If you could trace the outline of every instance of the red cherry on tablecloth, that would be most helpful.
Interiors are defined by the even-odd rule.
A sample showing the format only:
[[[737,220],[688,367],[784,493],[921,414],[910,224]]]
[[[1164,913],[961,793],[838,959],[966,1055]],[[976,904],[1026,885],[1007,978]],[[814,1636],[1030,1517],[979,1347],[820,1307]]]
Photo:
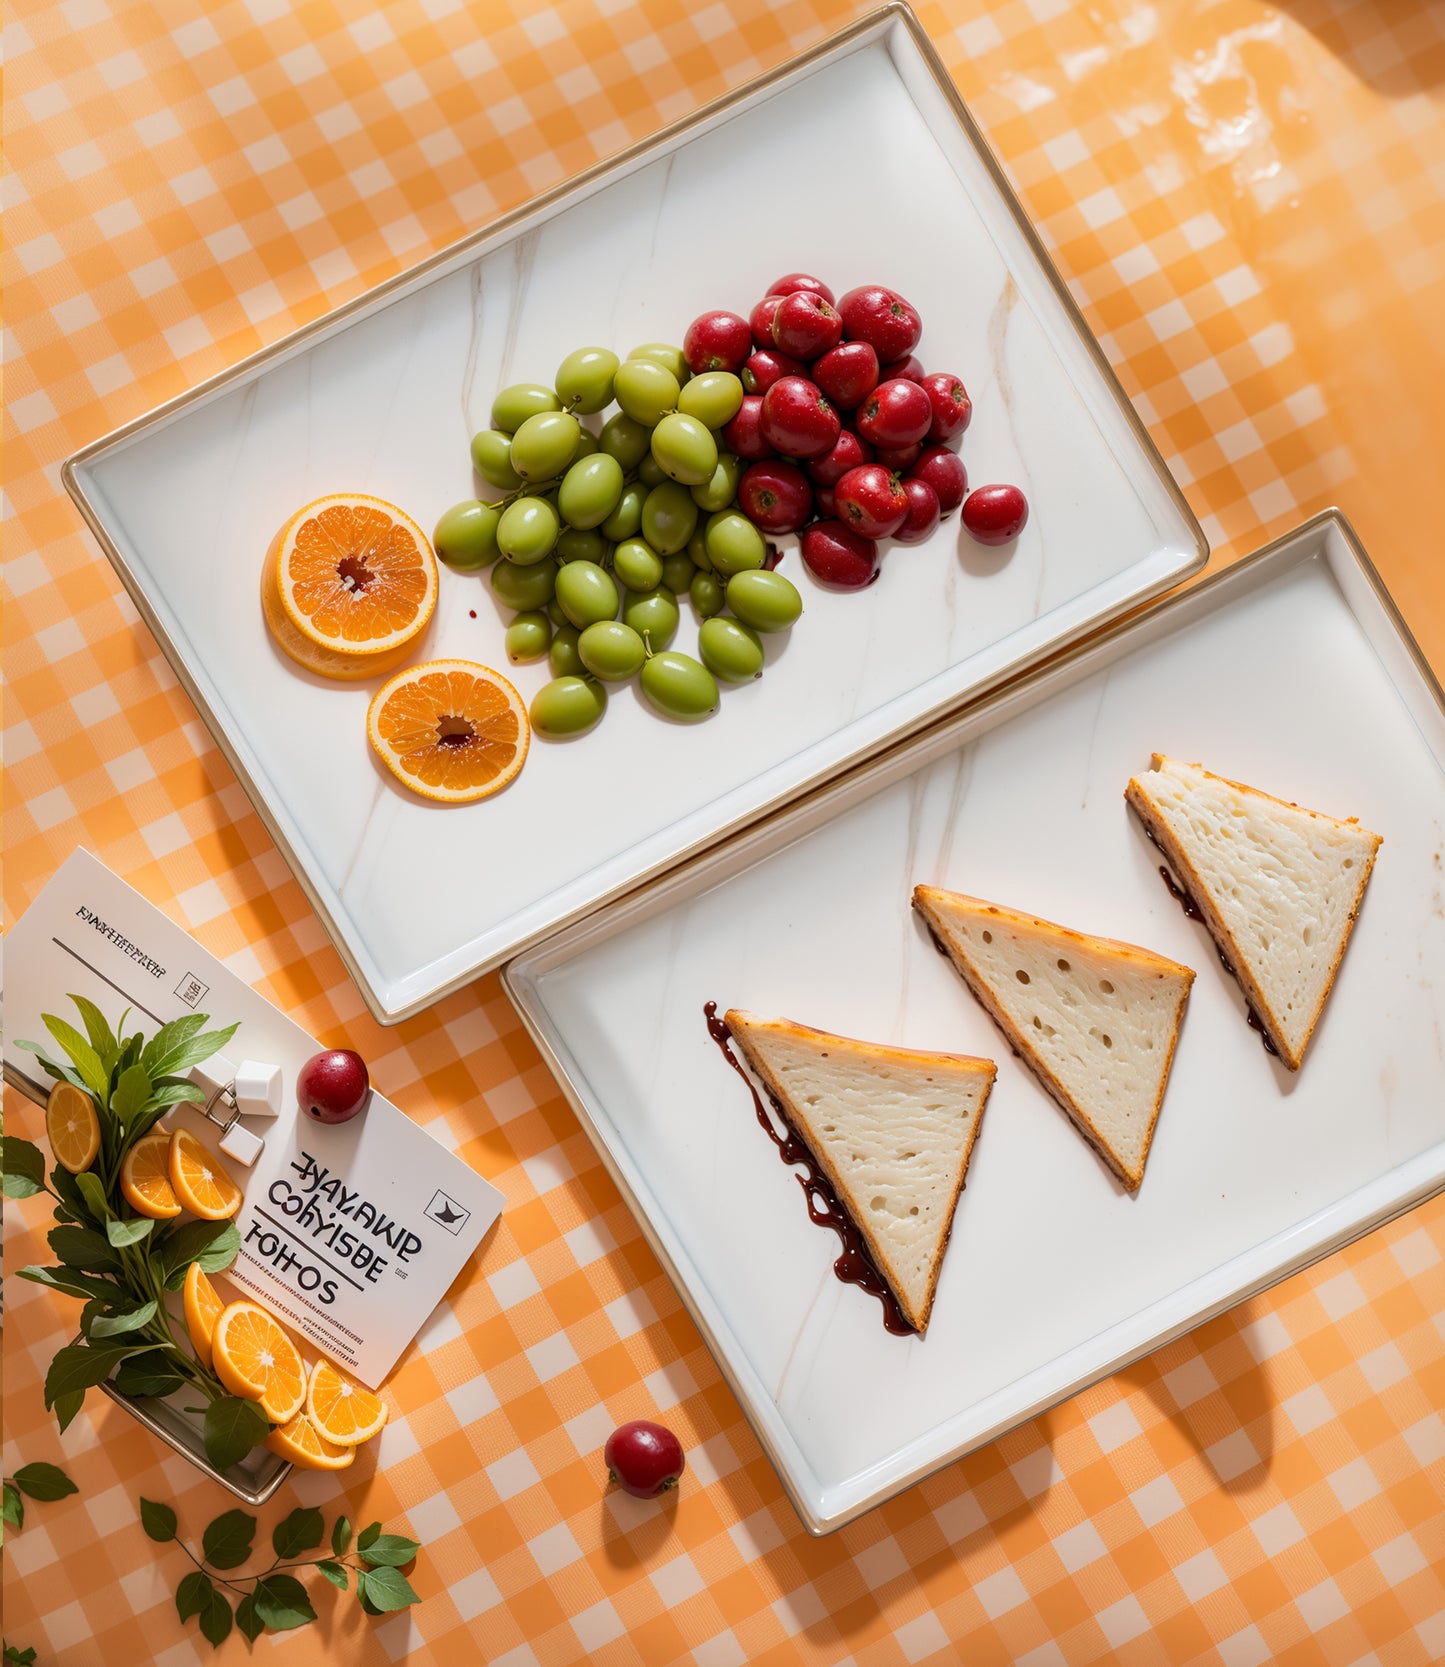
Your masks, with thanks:
[[[352,1050],[328,1050],[314,1055],[303,1065],[297,1079],[298,1101],[303,1112],[315,1121],[324,1124],[338,1124],[351,1120],[365,1107],[370,1095],[369,1074],[365,1062]]]

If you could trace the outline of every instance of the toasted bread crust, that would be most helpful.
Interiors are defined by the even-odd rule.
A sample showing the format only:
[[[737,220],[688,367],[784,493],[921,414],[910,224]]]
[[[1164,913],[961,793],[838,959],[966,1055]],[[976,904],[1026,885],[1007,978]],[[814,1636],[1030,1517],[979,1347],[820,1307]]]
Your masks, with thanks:
[[[1364,862],[1339,945],[1327,976],[1316,1012],[1298,1052],[1289,1045],[1278,1016],[1249,967],[1248,959],[1218,911],[1207,884],[1187,856],[1149,793],[1146,777],[1135,776],[1126,785],[1124,796],[1174,871],[1175,875],[1200,915],[1282,1063],[1293,1073],[1299,1070],[1335,982],[1383,837],[1371,833],[1373,844]],[[1218,775],[1195,763],[1191,767],[1243,794],[1301,813],[1328,824],[1370,833],[1359,826],[1357,818],[1340,819],[1276,797],[1249,786]],[[1151,754],[1151,771],[1169,762],[1167,755]]]
[[[934,899],[961,899],[1003,920],[1046,930],[1062,938],[1133,962],[1143,969],[1182,977],[1183,987],[1174,1017],[1169,1049],[1142,1148],[1147,1162],[1182,1025],[1182,1016],[1195,975],[1194,970],[1139,946],[1081,933],[1035,916],[939,888],[921,885],[914,887],[913,902],[945,948],[957,972],[1012,1047],[1106,1165],[1130,1192],[1136,1192],[1143,1179],[1144,1162],[1136,1173],[1126,1169],[1085,1110],[1047,1068],[1030,1037],[1014,1024],[953,942],[945,919]]]
[[[870,1043],[823,1031],[787,1019],[765,1020],[745,1011],[729,1010],[723,1015],[726,1025],[769,1092],[783,1107],[788,1120],[844,1205],[901,1312],[920,1337],[926,1335],[942,1263],[951,1236],[956,1209],[997,1071],[994,1062],[973,1056],[900,1048]],[[751,1043],[749,1031],[754,1026],[810,1043],[827,1043],[866,1058],[882,1058],[891,1063],[926,1066],[943,1061],[966,1067],[987,1078],[964,1152],[957,1183],[947,1207],[947,1226],[933,1259],[926,1297],[920,1308],[916,1310],[898,1284],[887,1255],[868,1225],[866,1212],[842,1173],[829,1161],[826,1143],[820,1140],[806,1107],[798,1106]]]

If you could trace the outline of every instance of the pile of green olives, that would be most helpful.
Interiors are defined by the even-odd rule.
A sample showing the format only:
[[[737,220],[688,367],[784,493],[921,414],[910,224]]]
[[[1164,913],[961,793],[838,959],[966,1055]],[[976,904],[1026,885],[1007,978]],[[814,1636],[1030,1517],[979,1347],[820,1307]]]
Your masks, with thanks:
[[[562,360],[552,386],[522,382],[502,389],[470,447],[474,470],[501,498],[464,500],[443,513],[432,536],[438,558],[457,572],[487,572],[493,595],[514,615],[506,632],[506,650],[513,665],[548,660],[554,678],[533,697],[529,717],[539,735],[574,736],[591,729],[605,714],[608,687],[636,678],[653,708],[678,721],[704,718],[719,706],[719,682],[740,684],[762,675],[764,634],[788,629],[801,613],[802,597],[789,579],[768,569],[764,535],[735,505],[744,462],[720,447],[718,435],[742,406],[743,384],[728,371],[691,375],[680,348],[647,342],[623,360],[605,347],[582,347]],[[685,595],[700,620],[697,657],[671,649]],[[615,403],[618,409],[594,431],[581,422]]]

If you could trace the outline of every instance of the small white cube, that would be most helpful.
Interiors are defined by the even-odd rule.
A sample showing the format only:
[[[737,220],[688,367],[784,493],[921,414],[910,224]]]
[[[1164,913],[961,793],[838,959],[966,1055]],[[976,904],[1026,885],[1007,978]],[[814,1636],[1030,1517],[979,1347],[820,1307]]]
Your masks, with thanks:
[[[219,1144],[222,1152],[246,1167],[253,1166],[264,1147],[264,1139],[237,1122],[221,1138]]]
[[[248,1060],[236,1067],[233,1079],[237,1108],[244,1117],[275,1118],[280,1114],[282,1101],[282,1072],[280,1066]]]

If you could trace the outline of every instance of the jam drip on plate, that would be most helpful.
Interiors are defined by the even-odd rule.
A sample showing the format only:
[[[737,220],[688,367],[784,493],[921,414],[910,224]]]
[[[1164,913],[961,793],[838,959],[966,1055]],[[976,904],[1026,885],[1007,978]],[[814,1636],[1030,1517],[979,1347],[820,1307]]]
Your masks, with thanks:
[[[884,1328],[893,1335],[915,1336],[887,1284],[878,1271],[851,1216],[773,1095],[768,1096],[786,1135],[779,1134],[754,1083],[730,1046],[731,1034],[712,1000],[703,1006],[708,1032],[730,1065],[746,1083],[753,1100],[757,1121],[772,1141],[783,1163],[802,1167],[805,1173],[796,1177],[805,1194],[810,1220],[837,1232],[843,1249],[833,1265],[836,1277],[877,1297],[882,1305]]]

